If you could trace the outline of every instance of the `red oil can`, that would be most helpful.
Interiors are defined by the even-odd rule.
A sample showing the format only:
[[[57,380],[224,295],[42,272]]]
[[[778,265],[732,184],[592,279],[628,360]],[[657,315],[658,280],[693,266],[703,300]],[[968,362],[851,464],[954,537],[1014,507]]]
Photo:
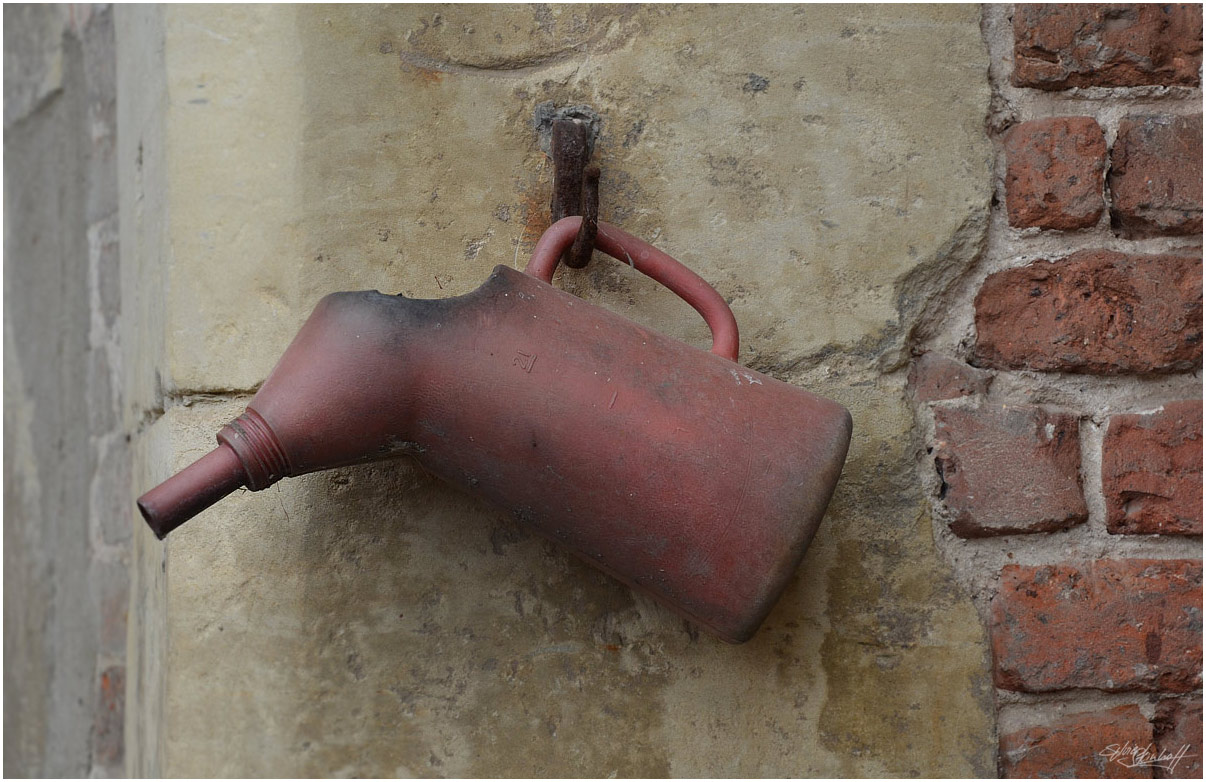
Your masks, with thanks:
[[[238,487],[260,490],[284,477],[408,454],[433,474],[503,509],[627,584],[644,590],[727,641],[742,642],[754,633],[785,586],[817,529],[843,467],[851,432],[851,417],[841,405],[737,364],[737,328],[726,302],[708,284],[662,252],[608,224],[599,223],[597,247],[669,286],[702,314],[713,330],[713,353],[685,344],[558,290],[549,283],[558,258],[574,238],[581,219],[569,216],[548,229],[524,274],[500,265],[475,292],[443,300],[417,300],[370,291],[332,294],[322,300],[245,411],[218,434],[219,448],[139,499],[140,511],[160,537]]]

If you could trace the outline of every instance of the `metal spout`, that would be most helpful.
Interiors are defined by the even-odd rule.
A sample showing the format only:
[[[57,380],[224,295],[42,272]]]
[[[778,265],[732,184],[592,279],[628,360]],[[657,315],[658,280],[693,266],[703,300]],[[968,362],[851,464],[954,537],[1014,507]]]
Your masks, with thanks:
[[[217,448],[139,498],[137,505],[143,517],[159,539],[245,484],[246,474],[238,457],[230,445],[220,444]]]

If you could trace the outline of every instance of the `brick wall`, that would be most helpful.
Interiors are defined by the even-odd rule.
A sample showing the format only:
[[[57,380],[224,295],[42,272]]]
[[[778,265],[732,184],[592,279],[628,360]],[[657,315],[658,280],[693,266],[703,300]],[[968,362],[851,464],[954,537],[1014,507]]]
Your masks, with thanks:
[[[992,59],[993,100],[987,126],[997,151],[996,195],[987,246],[975,270],[954,284],[943,312],[919,335],[909,385],[925,444],[918,457],[922,478],[932,487],[936,540],[975,599],[990,634],[998,708],[999,770],[1002,776],[1196,776],[1201,773],[1202,447],[1202,126],[1201,105],[1202,13],[1200,5],[1047,5],[986,6],[984,28]],[[1175,755],[1186,747],[1184,757],[1147,765],[1134,751]]]

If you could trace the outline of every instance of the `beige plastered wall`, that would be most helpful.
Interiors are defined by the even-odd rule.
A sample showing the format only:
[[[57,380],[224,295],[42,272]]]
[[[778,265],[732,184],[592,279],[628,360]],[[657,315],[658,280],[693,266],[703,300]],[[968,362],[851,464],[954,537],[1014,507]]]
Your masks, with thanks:
[[[935,550],[928,506],[912,467],[919,442],[902,392],[909,345],[927,330],[929,306],[983,250],[991,189],[985,53],[978,6],[421,6],[119,6],[116,10],[126,419],[135,451],[133,495],[212,448],[214,432],[240,411],[318,299],[330,291],[372,289],[434,299],[473,290],[497,263],[521,267],[546,221],[552,170],[531,124],[538,103],[588,104],[601,114],[602,217],[654,242],[698,271],[729,300],[743,332],[742,363],[842,402],[852,411],[856,431],[845,473],[820,531],[796,577],[756,638],[741,647],[723,644],[526,531],[516,520],[445,487],[408,462],[384,463],[291,479],[260,493],[239,492],[160,542],[140,528],[134,541],[127,713],[128,770],[137,775],[464,776],[992,775],[995,741],[987,647],[976,612]],[[687,305],[630,270],[599,255],[586,271],[561,271],[556,284],[592,302],[701,347],[708,332]]]

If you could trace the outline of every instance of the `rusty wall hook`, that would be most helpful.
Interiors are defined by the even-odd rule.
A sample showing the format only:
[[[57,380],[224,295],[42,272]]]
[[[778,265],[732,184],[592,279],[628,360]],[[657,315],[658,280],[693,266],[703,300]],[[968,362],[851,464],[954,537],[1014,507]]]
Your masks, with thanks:
[[[599,167],[588,165],[591,152],[586,124],[569,119],[554,120],[552,131],[551,150],[554,167],[554,180],[551,210],[553,224],[565,217],[582,215],[583,219],[579,232],[573,244],[563,257],[561,262],[572,268],[584,268],[590,260],[597,235]]]

